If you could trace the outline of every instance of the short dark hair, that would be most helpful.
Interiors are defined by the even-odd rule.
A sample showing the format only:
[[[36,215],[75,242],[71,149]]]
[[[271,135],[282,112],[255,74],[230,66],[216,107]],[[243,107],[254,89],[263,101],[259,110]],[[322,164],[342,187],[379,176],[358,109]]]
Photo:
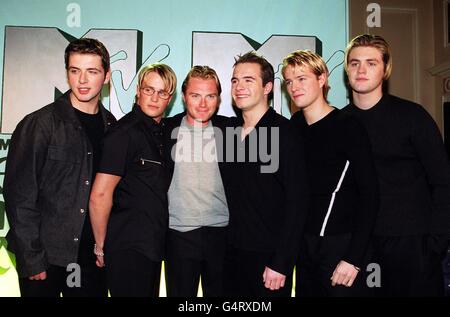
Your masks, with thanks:
[[[65,49],[65,66],[67,71],[69,67],[69,60],[70,54],[74,53],[85,54],[92,54],[100,56],[102,61],[102,65],[105,73],[110,69],[110,58],[109,53],[104,45],[99,41],[95,39],[89,38],[82,38],[71,42]]]
[[[235,58],[235,62],[233,66],[234,67],[239,64],[246,63],[252,63],[260,65],[261,71],[262,83],[264,87],[268,82],[274,84],[274,69],[272,65],[262,56],[253,51],[250,51],[243,55],[240,55]],[[273,96],[273,88],[268,97],[268,101],[272,100]]]

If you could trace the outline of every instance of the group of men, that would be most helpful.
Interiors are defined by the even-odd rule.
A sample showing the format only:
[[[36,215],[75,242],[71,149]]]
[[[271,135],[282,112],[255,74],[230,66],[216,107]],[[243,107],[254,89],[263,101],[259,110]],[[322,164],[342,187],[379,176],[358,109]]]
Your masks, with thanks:
[[[450,227],[450,168],[440,133],[435,123],[420,105],[383,93],[383,84],[389,77],[392,67],[389,45],[380,36],[362,35],[350,41],[346,51],[345,67],[353,101],[341,111],[327,103],[328,70],[319,55],[309,51],[295,51],[284,59],[282,72],[292,104],[300,110],[289,121],[270,107],[274,82],[274,68],[264,57],[252,52],[236,57],[231,80],[231,91],[237,116],[230,118],[217,115],[222,86],[216,72],[208,66],[193,66],[182,83],[183,113],[167,118],[162,118],[176,91],[177,77],[168,65],[155,63],[140,70],[133,110],[117,122],[100,102],[100,91],[110,78],[109,54],[101,42],[93,39],[77,39],[66,47],[65,60],[70,90],[51,104],[25,117],[18,125],[11,139],[4,184],[6,211],[10,227],[7,238],[9,248],[15,253],[22,296],[107,296],[109,289],[111,296],[158,296],[162,260],[165,264],[167,295],[171,297],[196,297],[200,279],[204,296],[287,297],[291,295],[293,269],[296,265],[296,296],[371,296],[364,274],[367,263],[378,263],[381,269],[381,283],[376,292],[382,296],[440,296],[444,289],[441,260],[447,249]],[[81,286],[68,287],[66,267],[71,263],[80,264]]]

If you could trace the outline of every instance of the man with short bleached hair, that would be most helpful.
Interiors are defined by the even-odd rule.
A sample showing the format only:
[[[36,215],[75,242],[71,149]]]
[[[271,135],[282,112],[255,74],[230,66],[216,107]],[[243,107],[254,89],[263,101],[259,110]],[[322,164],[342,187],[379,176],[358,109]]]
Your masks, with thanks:
[[[90,199],[91,219],[96,243],[94,251],[97,257],[97,264],[100,268],[106,265],[108,284],[112,297],[157,297],[159,293],[161,263],[164,257],[166,235],[168,224],[167,199],[168,180],[164,165],[163,154],[161,118],[176,89],[176,76],[172,68],[164,64],[150,64],[140,70],[136,92],[136,101],[131,112],[124,116],[105,138],[102,161],[94,182]]]

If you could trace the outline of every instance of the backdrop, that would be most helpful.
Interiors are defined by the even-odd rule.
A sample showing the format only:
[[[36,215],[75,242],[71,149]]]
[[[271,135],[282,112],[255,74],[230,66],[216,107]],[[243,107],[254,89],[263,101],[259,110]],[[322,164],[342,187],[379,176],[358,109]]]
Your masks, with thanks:
[[[188,0],[127,0],[80,0],[76,1],[50,0],[2,0],[0,7],[0,69],[1,100],[0,117],[0,184],[3,184],[4,167],[11,134],[19,121],[27,114],[51,102],[68,88],[66,81],[63,56],[65,47],[72,39],[84,37],[98,38],[105,44],[111,54],[112,82],[102,93],[102,101],[118,119],[130,111],[135,93],[136,76],[142,66],[159,61],[169,64],[175,71],[179,81],[177,93],[170,106],[167,115],[171,116],[184,110],[181,98],[181,83],[191,66],[197,64],[209,65],[218,71],[223,89],[219,113],[229,116],[233,115],[230,94],[230,81],[234,56],[254,49],[263,55],[274,65],[276,76],[273,107],[284,116],[290,117],[288,99],[281,86],[280,63],[285,55],[296,49],[310,49],[321,54],[326,61],[331,72],[329,100],[338,108],[345,106],[347,101],[343,77],[343,51],[348,40],[347,0]],[[13,260],[4,247],[8,226],[4,212],[3,199],[0,195],[0,292],[0,296],[19,296]]]

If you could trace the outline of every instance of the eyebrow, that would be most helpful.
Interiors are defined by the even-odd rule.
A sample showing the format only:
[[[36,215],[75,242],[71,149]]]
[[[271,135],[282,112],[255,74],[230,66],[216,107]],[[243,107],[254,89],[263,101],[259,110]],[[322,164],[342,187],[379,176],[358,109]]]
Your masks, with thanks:
[[[379,61],[381,60],[372,58],[366,59],[361,59],[354,58],[350,59],[349,63],[353,62],[357,61],[356,62],[364,61],[375,62],[373,61],[377,62],[381,62]]]
[[[102,72],[101,71],[103,70],[93,67],[89,68],[86,69],[88,70],[94,70]],[[74,69],[79,70],[81,69],[75,66],[69,66],[69,69]]]
[[[244,79],[249,79],[256,80],[256,77],[250,76],[245,76],[241,78]],[[239,78],[235,77],[232,77],[231,80],[236,80]]]

